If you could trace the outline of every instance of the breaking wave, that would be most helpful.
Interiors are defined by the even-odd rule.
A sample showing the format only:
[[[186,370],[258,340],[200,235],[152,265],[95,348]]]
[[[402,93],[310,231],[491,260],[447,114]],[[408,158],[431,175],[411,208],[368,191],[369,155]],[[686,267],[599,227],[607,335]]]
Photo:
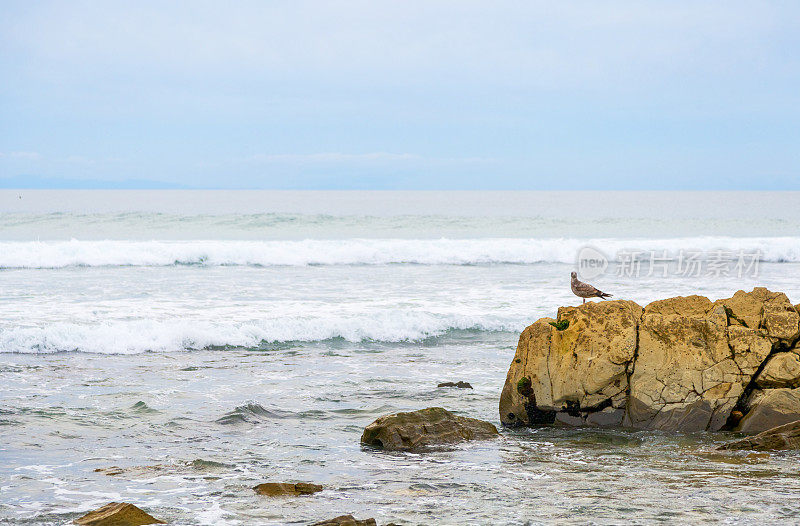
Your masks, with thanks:
[[[272,345],[289,342],[310,342],[340,339],[352,342],[372,341],[381,342],[411,342],[444,335],[454,331],[520,331],[530,320],[520,317],[445,315],[422,312],[393,311],[342,317],[298,317],[236,323],[219,323],[177,320],[171,321],[142,320],[120,321],[98,324],[55,323],[42,327],[16,327],[0,329],[0,352],[25,353],[81,352],[105,354],[136,354],[146,352],[167,352],[222,347],[268,348]]]
[[[599,239],[557,238],[528,239],[514,238],[450,239],[382,239],[228,241],[126,241],[116,240],[94,241],[72,241],[0,242],[0,268],[60,268],[74,266],[157,266],[190,265],[220,266],[224,265],[277,266],[416,264],[427,265],[524,264],[547,263],[573,263],[579,250],[586,246],[594,246],[612,259],[622,250],[667,252],[674,258],[680,250],[759,252],[762,262],[800,262],[800,237],[750,238],[720,237],[688,237],[665,239],[629,239],[613,238]]]

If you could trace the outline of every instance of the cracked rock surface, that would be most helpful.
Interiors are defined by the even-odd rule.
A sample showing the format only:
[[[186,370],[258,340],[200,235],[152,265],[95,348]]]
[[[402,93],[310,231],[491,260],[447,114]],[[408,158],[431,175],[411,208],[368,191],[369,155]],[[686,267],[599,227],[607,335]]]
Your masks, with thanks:
[[[533,425],[560,422],[573,425],[622,426],[641,429],[694,431],[730,429],[754,434],[800,417],[800,316],[785,294],[757,288],[750,292],[738,291],[733,297],[713,302],[702,296],[677,297],[653,302],[643,308],[632,301],[591,302],[577,307],[560,307],[556,319],[542,318],[523,331],[501,395],[499,416],[505,425]]]

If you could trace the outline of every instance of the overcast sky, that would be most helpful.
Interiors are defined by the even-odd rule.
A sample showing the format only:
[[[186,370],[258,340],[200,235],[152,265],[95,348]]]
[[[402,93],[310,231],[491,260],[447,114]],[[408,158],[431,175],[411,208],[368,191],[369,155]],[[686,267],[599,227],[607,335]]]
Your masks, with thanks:
[[[0,179],[37,185],[113,185],[125,180],[144,180],[191,187],[237,188],[502,189],[800,189],[800,2],[675,1],[641,2],[330,1],[184,2],[38,2],[5,0],[0,21]]]

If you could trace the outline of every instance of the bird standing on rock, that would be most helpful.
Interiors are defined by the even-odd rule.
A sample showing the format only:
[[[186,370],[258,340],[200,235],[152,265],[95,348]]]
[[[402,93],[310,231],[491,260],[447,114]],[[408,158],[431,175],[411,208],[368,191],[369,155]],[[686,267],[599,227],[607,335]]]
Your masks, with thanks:
[[[602,299],[613,296],[597,289],[591,285],[580,281],[577,277],[577,273],[573,271],[571,274],[571,291],[577,296],[583,298],[583,303],[585,304],[587,298],[598,297]]]

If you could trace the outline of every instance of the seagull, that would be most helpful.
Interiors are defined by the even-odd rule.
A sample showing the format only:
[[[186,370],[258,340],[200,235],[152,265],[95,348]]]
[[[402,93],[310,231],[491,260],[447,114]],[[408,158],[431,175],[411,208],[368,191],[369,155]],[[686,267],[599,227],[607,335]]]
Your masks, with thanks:
[[[598,297],[602,299],[613,296],[597,289],[593,286],[587,283],[581,282],[577,277],[577,273],[573,271],[571,274],[571,291],[577,296],[583,298],[583,303],[585,304],[587,298]]]

